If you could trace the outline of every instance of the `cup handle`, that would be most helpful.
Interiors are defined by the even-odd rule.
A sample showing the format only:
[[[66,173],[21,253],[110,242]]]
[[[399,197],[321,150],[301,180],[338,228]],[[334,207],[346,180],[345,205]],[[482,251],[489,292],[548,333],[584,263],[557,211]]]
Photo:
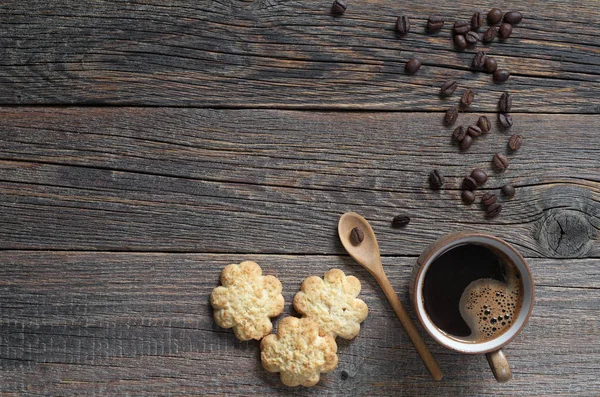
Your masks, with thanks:
[[[512,377],[512,372],[509,365],[508,361],[502,350],[499,350],[487,353],[486,352],[486,357],[492,371],[497,381],[502,383],[509,381]]]

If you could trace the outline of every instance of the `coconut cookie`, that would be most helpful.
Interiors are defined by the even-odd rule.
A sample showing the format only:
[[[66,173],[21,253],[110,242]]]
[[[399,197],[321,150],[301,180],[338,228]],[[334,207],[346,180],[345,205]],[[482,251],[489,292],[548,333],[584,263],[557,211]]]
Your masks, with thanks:
[[[368,308],[364,301],[356,299],[361,289],[360,281],[355,276],[346,276],[340,269],[333,269],[324,274],[324,280],[316,276],[311,276],[305,279],[300,290],[295,296],[293,303],[296,310],[304,316],[314,320],[323,332],[346,339],[352,339],[357,336],[360,329],[360,323],[364,321],[368,314]]]
[[[288,386],[314,386],[320,379],[320,373],[325,373],[334,369],[338,364],[337,345],[332,335],[320,333],[318,324],[309,318],[286,317],[279,322],[277,333],[266,336],[261,342],[261,360],[264,368],[270,372],[280,372],[281,382]]]
[[[240,264],[232,264],[225,267],[222,272],[220,278],[222,286],[215,288],[211,295],[210,300],[214,310],[214,319],[219,326],[226,328],[232,328],[237,338],[243,341],[254,339],[259,340],[271,332],[273,327],[270,317],[275,317],[282,313],[284,305],[284,299],[282,295],[282,285],[276,277],[270,275],[262,276],[262,270],[257,263],[250,261],[245,261]]]

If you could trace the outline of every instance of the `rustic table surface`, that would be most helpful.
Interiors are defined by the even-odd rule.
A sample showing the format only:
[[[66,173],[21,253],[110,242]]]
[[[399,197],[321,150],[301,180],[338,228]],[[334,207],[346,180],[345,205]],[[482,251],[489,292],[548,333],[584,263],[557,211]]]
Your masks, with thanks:
[[[0,6],[0,395],[249,395],[520,395],[600,395],[600,2],[594,0],[506,1],[502,2],[429,0],[400,3],[390,0],[352,1],[343,17],[330,16],[330,0],[254,0],[25,1],[6,0]],[[420,252],[442,234],[467,229],[488,232],[508,240],[529,260],[536,283],[536,304],[528,326],[506,349],[515,379],[498,386],[483,356],[458,355],[425,338],[446,376],[442,382],[433,382],[374,279],[346,255],[335,233],[339,215],[352,209],[371,221],[379,239],[385,269],[402,301],[408,306],[408,273]],[[282,281],[286,303],[283,316],[295,314],[290,303],[304,278],[337,267],[360,278],[370,313],[355,341],[339,341],[339,365],[314,388],[288,388],[260,366],[259,342],[241,342],[214,323],[208,297],[225,265],[251,259]],[[523,10],[525,17],[508,40],[458,52],[451,47],[451,22],[494,7]],[[510,180],[518,190],[496,219],[486,220],[479,206],[461,204],[459,183],[474,166],[490,171],[490,180],[480,192],[495,191]],[[475,104],[459,116],[458,124],[470,125],[482,114],[493,120],[493,130],[461,154],[442,123],[444,110],[455,103],[466,86],[476,90]],[[475,51],[483,48],[512,74],[504,85],[493,84],[489,74],[471,72],[469,65]],[[524,147],[509,156],[510,166],[503,174],[493,171],[490,161],[495,152],[505,152],[509,133],[523,134]],[[512,92],[514,127],[507,133],[496,124],[497,100],[503,91]],[[448,181],[442,191],[429,190],[426,177],[433,168],[441,169]],[[402,12],[412,18],[413,30],[400,39],[394,33],[395,18]],[[424,28],[428,15],[441,15],[448,21],[441,32],[429,35]],[[440,84],[449,78],[459,81],[459,90],[448,99],[438,96]],[[415,55],[424,62],[415,76],[404,74],[404,62]],[[392,229],[390,219],[403,212],[413,219],[405,229]]]

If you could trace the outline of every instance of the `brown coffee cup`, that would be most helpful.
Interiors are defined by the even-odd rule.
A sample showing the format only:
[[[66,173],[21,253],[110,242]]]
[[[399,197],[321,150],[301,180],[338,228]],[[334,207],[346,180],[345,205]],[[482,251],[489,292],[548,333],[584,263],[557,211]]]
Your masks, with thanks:
[[[444,236],[429,246],[418,258],[411,275],[410,292],[411,300],[418,319],[429,335],[444,347],[464,354],[485,354],[494,375],[499,382],[506,382],[513,377],[507,360],[501,349],[515,338],[526,324],[532,312],[534,299],[534,285],[531,272],[525,260],[510,244],[496,237],[476,232],[458,232]],[[504,288],[501,282],[491,279],[473,280],[464,290],[460,299],[460,310],[459,314],[462,318],[456,320],[466,325],[466,315],[475,329],[469,337],[454,335],[442,328],[432,320],[433,313],[428,313],[424,291],[425,280],[434,263],[431,279],[436,279],[435,272],[446,271],[453,272],[459,268],[461,276],[467,280],[471,268],[466,268],[468,261],[454,261],[453,265],[437,270],[446,265],[444,260],[436,261],[445,254],[454,251],[447,257],[459,258],[470,249],[489,252],[497,257],[497,263],[507,267],[506,272],[514,275],[508,283],[514,286],[513,290],[509,289],[495,289],[489,286]],[[508,304],[506,316],[509,320],[504,321],[493,317],[489,320],[484,313],[482,304],[489,301],[496,312]],[[444,282],[444,288],[450,288],[454,279],[448,276]],[[500,322],[504,325],[500,333],[493,325]],[[462,285],[457,280],[457,285],[460,291],[465,281],[461,279]],[[432,289],[430,279],[427,288]],[[476,334],[481,336],[473,339],[472,335]],[[448,312],[450,317],[457,311]],[[491,320],[494,324],[487,324]]]

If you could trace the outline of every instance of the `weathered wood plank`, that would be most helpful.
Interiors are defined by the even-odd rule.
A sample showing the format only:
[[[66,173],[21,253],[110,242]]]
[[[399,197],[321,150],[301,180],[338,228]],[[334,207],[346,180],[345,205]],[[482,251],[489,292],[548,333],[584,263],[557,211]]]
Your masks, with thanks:
[[[506,351],[513,368],[514,380],[498,388],[483,356],[460,356],[427,341],[445,374],[445,379],[438,383],[432,381],[382,293],[366,271],[345,256],[309,256],[67,252],[29,252],[3,251],[0,255],[0,394],[20,393],[69,396],[142,394],[146,395],[275,394],[316,394],[353,396],[377,393],[399,395],[534,395],[569,394],[592,395],[600,386],[597,374],[600,369],[600,272],[595,259],[564,260],[530,259],[536,283],[536,303],[530,323]],[[237,342],[232,333],[214,324],[208,298],[210,291],[217,285],[221,267],[245,259],[258,260],[266,273],[275,275],[282,280],[286,302],[285,315],[293,314],[289,304],[304,278],[337,267],[362,280],[361,298],[369,305],[370,313],[355,341],[339,343],[340,365],[314,389],[290,389],[282,386],[276,375],[267,373],[259,365],[258,342]],[[407,303],[407,280],[415,258],[385,257],[384,266],[401,299]]]
[[[451,77],[479,91],[475,109],[494,111],[499,90],[510,89],[524,99],[515,106],[515,112],[557,112],[600,113],[600,12],[596,1],[560,1],[528,2],[524,11],[525,18],[507,42],[481,46],[514,74],[504,86],[493,85],[489,75],[468,71],[474,50],[457,53],[451,45],[450,31],[453,21],[470,18],[474,11],[488,11],[492,4],[485,1],[450,1],[426,0],[401,7],[394,1],[353,2],[342,19],[329,16],[330,1],[317,0],[291,2],[258,0],[253,2],[227,0],[218,2],[185,0],[167,4],[162,1],[63,1],[58,4],[37,0],[25,2],[12,0],[3,2],[0,15],[0,104],[112,104],[247,107],[334,108],[414,110],[440,110],[448,105],[436,95],[441,82]],[[401,11],[413,18],[413,32],[403,39],[398,39],[393,30],[395,18]],[[426,18],[433,14],[444,16],[448,21],[442,33],[428,35],[424,30]],[[416,76],[406,76],[403,70],[405,61],[414,56],[420,57],[424,65]],[[504,9],[523,9],[524,2],[514,0],[501,3]]]
[[[340,254],[344,252],[335,235],[338,216],[351,209],[360,212],[374,223],[385,255],[417,255],[431,242],[445,232],[468,229],[492,232],[514,243],[526,256],[587,257],[600,256],[600,148],[597,144],[600,117],[573,115],[517,115],[513,130],[524,135],[526,144],[515,154],[509,154],[511,165],[502,175],[492,170],[490,161],[494,152],[505,150],[508,134],[495,130],[478,140],[468,153],[460,153],[449,139],[451,128],[442,127],[439,114],[410,113],[322,112],[127,108],[5,108],[0,110],[0,141],[3,149],[0,158],[0,247],[6,249],[47,249]],[[496,190],[510,180],[517,188],[516,198],[505,202],[502,216],[487,221],[478,206],[461,205],[459,184],[473,167],[481,167],[491,174],[485,190]],[[440,168],[447,177],[446,189],[438,193],[429,189],[426,177],[432,168]],[[403,231],[391,230],[390,220],[401,211],[412,215],[411,225]],[[466,114],[464,122],[474,122],[479,114]]]

